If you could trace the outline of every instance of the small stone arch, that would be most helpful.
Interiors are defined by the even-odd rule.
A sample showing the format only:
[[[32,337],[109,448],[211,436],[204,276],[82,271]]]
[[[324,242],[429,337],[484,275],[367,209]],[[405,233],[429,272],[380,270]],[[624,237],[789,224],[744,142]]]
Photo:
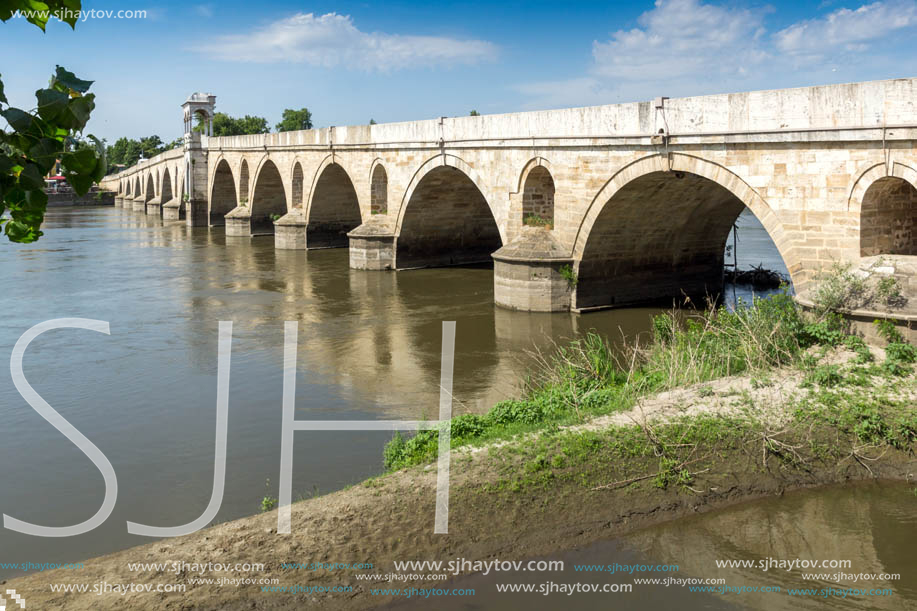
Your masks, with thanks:
[[[555,197],[555,184],[552,174],[545,164],[537,164],[529,168],[522,185],[522,225],[542,226],[553,229],[554,223]]]
[[[847,205],[848,211],[860,211],[866,191],[871,187],[874,182],[888,176],[900,178],[917,187],[917,169],[897,161],[890,164],[884,162],[872,163],[859,173],[851,188],[848,198]]]
[[[380,159],[376,159],[373,163],[370,176],[370,213],[374,215],[379,214],[387,214],[388,210],[388,180],[387,173]]]
[[[303,174],[302,164],[297,159],[294,163],[291,175],[291,208],[295,209],[299,209],[303,208],[304,172]]]
[[[246,205],[249,201],[250,190],[249,187],[249,168],[247,160],[243,158],[240,164],[239,179],[239,187],[238,191],[239,197],[239,205]]]
[[[872,182],[863,194],[860,212],[860,256],[865,257],[880,255],[917,255],[917,190],[912,183],[902,178],[894,176],[884,176]]]

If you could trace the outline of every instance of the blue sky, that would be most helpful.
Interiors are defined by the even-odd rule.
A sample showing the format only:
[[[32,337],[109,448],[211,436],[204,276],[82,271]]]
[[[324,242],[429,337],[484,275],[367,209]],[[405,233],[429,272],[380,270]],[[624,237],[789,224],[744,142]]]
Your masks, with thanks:
[[[109,140],[157,134],[167,141],[181,135],[181,104],[194,90],[217,94],[217,109],[232,115],[255,114],[277,123],[284,108],[310,107],[316,126],[357,124],[464,115],[472,109],[492,113],[645,100],[659,95],[678,96],[915,76],[917,72],[917,0],[863,0],[785,1],[758,4],[696,0],[665,0],[633,2],[480,2],[472,0],[460,3],[410,2],[362,3],[336,2],[169,2],[153,4],[84,1],[83,10],[146,10],[146,19],[88,18],[73,30],[61,23],[51,23],[46,34],[18,19],[0,25],[0,44],[16,59],[0,67],[8,98],[15,105],[33,107],[33,95],[58,63],[94,83],[98,103],[87,131]]]

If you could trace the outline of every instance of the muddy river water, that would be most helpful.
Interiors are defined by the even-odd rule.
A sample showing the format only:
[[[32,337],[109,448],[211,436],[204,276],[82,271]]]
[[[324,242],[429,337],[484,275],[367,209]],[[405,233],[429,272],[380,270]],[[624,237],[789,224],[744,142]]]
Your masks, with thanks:
[[[482,267],[373,272],[349,270],[347,250],[276,251],[271,237],[228,241],[221,228],[190,228],[116,208],[52,209],[38,244],[1,246],[0,353],[6,363],[18,338],[34,324],[71,316],[110,322],[110,335],[78,330],[52,330],[32,342],[24,358],[24,373],[35,390],[106,455],[118,475],[118,500],[111,517],[95,531],[72,538],[35,538],[0,528],[0,563],[78,561],[148,541],[126,533],[125,521],[167,526],[187,523],[200,515],[210,499],[213,469],[218,323],[233,321],[226,490],[217,522],[257,513],[264,495],[276,496],[281,434],[283,321],[300,321],[296,419],[352,419],[433,418],[438,410],[441,321],[457,321],[454,387],[454,413],[485,411],[497,401],[516,395],[532,364],[530,351],[593,329],[613,337],[632,338],[647,331],[656,308],[615,309],[581,315],[510,312],[493,306],[492,270]],[[681,568],[673,577],[726,577],[728,586],[796,585],[798,575],[745,569],[716,569],[715,560],[804,557],[850,559],[852,573],[901,572],[894,598],[871,597],[866,608],[899,609],[917,598],[915,496],[907,486],[873,486],[790,495],[656,528],[565,555],[568,564],[673,562]],[[5,515],[48,526],[75,524],[95,514],[104,492],[101,474],[84,455],[29,407],[14,387],[8,366],[0,367],[0,508]],[[382,449],[390,432],[297,432],[294,453],[294,499],[341,488],[381,471]],[[850,601],[758,594],[692,594],[690,607],[679,587],[628,594],[644,608],[727,609],[851,608]],[[739,263],[784,271],[782,262],[754,216],[739,218]],[[607,609],[608,598],[582,599],[584,605]],[[0,567],[0,580],[17,573]],[[532,602],[525,609],[556,607]]]

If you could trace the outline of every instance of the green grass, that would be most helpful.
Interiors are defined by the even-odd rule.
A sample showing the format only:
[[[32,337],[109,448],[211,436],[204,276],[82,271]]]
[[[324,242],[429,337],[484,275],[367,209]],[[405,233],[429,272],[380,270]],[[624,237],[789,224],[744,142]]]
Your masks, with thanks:
[[[865,403],[840,402],[833,409],[821,402],[821,413],[828,414],[843,405],[846,416],[836,412],[833,424],[858,422],[851,430],[899,447],[907,439],[914,416],[876,428],[874,414],[888,415],[888,406],[870,412],[865,394],[877,378],[890,379],[910,375],[917,353],[892,327],[883,324],[880,329],[889,341],[886,361],[875,365],[872,354],[861,338],[849,334],[844,318],[827,313],[815,321],[808,319],[786,292],[762,298],[731,312],[722,307],[680,318],[674,311],[653,318],[653,341],[614,348],[606,339],[592,331],[540,359],[540,365],[522,398],[500,402],[484,415],[465,414],[451,420],[451,447],[481,445],[541,430],[539,444],[565,436],[558,427],[584,422],[596,416],[630,410],[640,398],[666,390],[705,383],[718,378],[744,374],[752,376],[754,389],[771,385],[770,373],[777,367],[792,366],[806,372],[802,386],[815,396],[834,396],[841,387],[847,395],[860,397]],[[689,485],[692,478],[674,448],[715,440],[715,446],[748,433],[758,425],[745,419],[703,417],[656,426],[651,440],[640,427],[617,427],[599,437],[576,432],[578,442],[560,452],[544,447],[524,464],[524,481],[534,478],[546,485],[554,471],[573,468],[584,450],[589,456],[600,450],[612,457],[653,455],[660,458],[656,486]],[[384,449],[384,465],[388,472],[435,460],[438,449],[438,430],[427,430],[408,438],[397,433]],[[858,353],[851,368],[818,362],[831,347],[844,347]],[[698,392],[701,397],[712,396],[713,390],[703,384]],[[742,400],[754,408],[750,395]]]

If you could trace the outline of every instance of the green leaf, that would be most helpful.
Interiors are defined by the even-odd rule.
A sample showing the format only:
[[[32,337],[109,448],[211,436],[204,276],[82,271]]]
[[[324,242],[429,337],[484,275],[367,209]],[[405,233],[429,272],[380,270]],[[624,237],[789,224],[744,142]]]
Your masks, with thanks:
[[[82,174],[87,173],[91,173],[95,168],[97,161],[96,152],[92,149],[86,148],[70,153],[65,153],[62,157],[62,164],[68,171]]]
[[[61,15],[61,20],[70,25],[73,30],[75,27],[81,7],[81,0],[59,0],[59,4],[64,5],[60,8],[71,9],[68,11],[61,11],[57,14]]]
[[[42,189],[45,187],[44,178],[40,168],[35,163],[28,163],[19,174],[19,184],[25,189]]]
[[[0,176],[8,175],[12,172],[12,168],[17,165],[14,159],[7,155],[0,154]]]
[[[6,97],[5,98],[4,88],[2,80],[0,80],[0,103],[3,103],[8,104],[8,101]]]
[[[34,211],[33,214],[38,214],[43,221],[44,211],[47,205],[48,197],[44,190],[33,190],[26,193],[26,197],[30,208]]]
[[[29,155],[38,162],[46,158],[50,158],[52,165],[61,154],[62,150],[61,143],[55,139],[51,138],[42,138],[35,144],[29,148]],[[2,167],[0,167],[0,172],[3,172]]]
[[[32,123],[33,116],[19,108],[9,107],[1,113],[3,116],[16,131],[23,132],[29,129]]]
[[[56,68],[56,73],[51,83],[59,83],[71,90],[81,94],[87,92],[94,81],[83,80],[76,77],[73,73],[58,65]]]
[[[53,121],[61,112],[67,108],[69,100],[69,96],[65,93],[51,89],[42,89],[35,92],[38,103],[38,114],[44,119],[48,121]]]
[[[88,121],[92,110],[94,109],[94,96],[90,94],[84,97],[73,98],[69,102],[66,110],[59,115],[57,122],[62,126],[74,131],[81,131]]]
[[[48,11],[49,7],[47,4],[33,0],[19,0],[18,4],[18,8],[28,12],[26,17],[27,21],[37,26],[44,32],[49,15]]]
[[[91,175],[70,173],[68,172],[64,172],[68,182],[77,194],[81,196],[88,192],[93,183],[93,179]]]

